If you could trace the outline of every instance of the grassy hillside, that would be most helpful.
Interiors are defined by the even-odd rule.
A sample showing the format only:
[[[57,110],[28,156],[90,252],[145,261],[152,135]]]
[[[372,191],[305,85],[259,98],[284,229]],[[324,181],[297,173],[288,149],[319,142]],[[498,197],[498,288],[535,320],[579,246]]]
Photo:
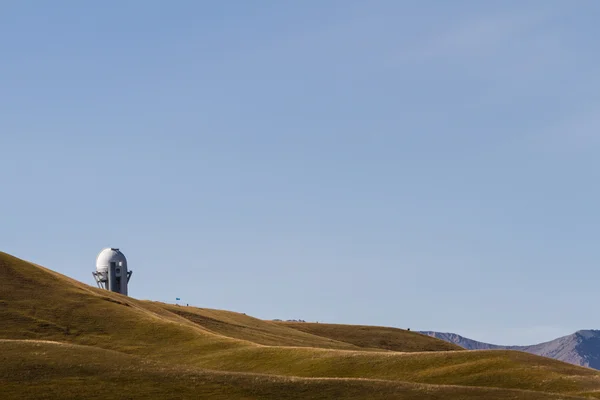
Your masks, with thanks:
[[[165,354],[176,355],[180,348],[165,347],[165,343],[179,343],[181,347],[194,348],[199,351],[247,346],[251,343],[215,335],[188,321],[155,305],[143,303],[127,297],[88,286],[2,253],[0,257],[0,338],[15,339],[39,339],[60,341],[121,351],[127,353],[160,355]]]
[[[64,390],[74,390],[84,398],[109,398],[93,392],[108,393],[112,390],[111,378],[125,373],[140,398],[194,398],[210,394],[211,398],[406,398],[480,398],[493,399],[516,398],[555,398],[547,393],[575,395],[600,391],[600,374],[595,371],[528,354],[508,351],[442,351],[439,340],[392,328],[360,327],[323,324],[310,324],[299,326],[262,321],[239,313],[182,307],[137,300],[94,288],[0,252],[0,340],[0,379],[0,386],[15,398],[33,398],[42,388],[52,395],[47,398],[64,398]],[[538,393],[522,392],[524,388]]]
[[[251,341],[255,343],[272,346],[287,346],[314,347],[332,349],[381,351],[385,350],[406,352],[464,350],[459,346],[440,340],[433,340],[428,336],[417,333],[394,328],[325,324],[299,323],[285,323],[261,320],[244,314],[228,311],[179,306],[161,303],[154,303],[173,313],[183,317],[209,331],[231,337]]]
[[[360,348],[371,349],[383,349],[393,351],[411,352],[434,351],[465,350],[459,346],[443,341],[431,341],[429,337],[415,332],[394,328],[371,326],[313,323],[291,322],[277,322],[282,326],[292,328],[306,333],[352,344]]]
[[[273,322],[265,321],[239,313],[227,311],[188,307],[157,303],[161,307],[196,324],[206,330],[218,334],[234,338],[251,341],[258,344],[273,346],[292,346],[355,350],[360,348],[352,344],[306,333],[289,327],[279,325]]]
[[[138,338],[145,337],[143,347],[147,347],[149,352],[155,352],[163,345],[165,336],[182,344],[203,339],[196,344],[204,346],[209,342],[213,345],[226,348],[256,344],[260,345],[314,347],[332,349],[361,350],[360,346],[354,344],[304,332],[269,321],[263,321],[243,314],[226,311],[183,307],[161,303],[137,300],[88,286],[45,269],[0,252],[0,291],[3,295],[0,300],[0,337],[60,340],[105,348],[126,350],[140,347]],[[408,351],[412,348],[415,334],[408,333],[405,337],[398,335],[393,343],[396,349]],[[439,349],[441,344],[450,350],[454,347],[440,340],[420,335],[424,348]]]
[[[512,400],[573,399],[582,398],[526,391],[431,385],[368,380],[301,378],[247,374],[223,373],[149,362],[142,358],[97,348],[52,342],[0,340],[0,385],[3,399],[40,399],[43,392],[43,398],[116,399],[130,398],[145,399],[195,399],[199,398],[222,399],[348,399],[417,399],[430,400],[447,398]]]
[[[426,385],[403,382],[394,382],[370,380],[302,378],[247,374],[223,373],[149,362],[142,358],[108,350],[53,342],[5,341],[0,340],[0,377],[3,399],[39,399],[42,392],[45,398],[116,399],[130,398],[143,399],[195,399],[199,398],[222,399],[366,399],[417,399],[430,400],[447,398],[512,400],[577,399],[582,397],[556,395],[537,392],[452,386]]]
[[[246,372],[306,377],[352,378],[382,379],[392,381],[405,381],[418,383],[493,387],[498,388],[535,390],[560,393],[569,393],[594,390],[600,388],[600,375],[595,371],[566,364],[558,361],[511,351],[474,351],[454,352],[388,353],[276,347],[250,348],[196,355],[194,365],[223,371]]]

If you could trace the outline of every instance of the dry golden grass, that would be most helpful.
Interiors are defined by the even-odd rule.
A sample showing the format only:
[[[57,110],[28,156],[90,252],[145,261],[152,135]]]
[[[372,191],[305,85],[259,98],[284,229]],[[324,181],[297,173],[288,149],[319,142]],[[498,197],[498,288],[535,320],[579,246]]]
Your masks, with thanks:
[[[295,329],[306,333],[352,344],[357,347],[371,350],[376,349],[405,352],[440,351],[463,350],[460,346],[440,340],[434,341],[429,340],[429,337],[415,332],[396,328],[372,326],[314,323],[290,322],[278,322],[279,325]]]
[[[22,400],[55,399],[196,399],[202,398],[219,399],[276,399],[280,400],[313,399],[372,399],[435,400],[452,398],[469,400],[482,399],[504,400],[581,399],[582,397],[568,396],[528,391],[455,386],[428,385],[403,382],[391,382],[383,380],[306,378],[208,371],[152,362],[143,358],[91,347],[52,342],[0,340],[0,391],[3,400],[16,399]]]
[[[505,351],[439,351],[439,340],[392,328],[360,327],[322,324],[295,326],[263,321],[237,313],[176,306],[137,300],[94,288],[0,252],[0,340],[0,376],[0,398],[39,398],[41,392],[49,398],[230,398],[235,399],[356,398],[441,399],[462,398],[511,399],[566,398],[570,396],[596,395],[600,390],[600,374],[596,371],[524,353]]]
[[[292,346],[355,350],[360,350],[357,346],[323,337],[310,334],[272,322],[262,320],[243,314],[228,311],[179,306],[160,303],[161,307],[196,324],[206,330],[218,334],[238,339],[251,341],[258,344],[272,346]]]

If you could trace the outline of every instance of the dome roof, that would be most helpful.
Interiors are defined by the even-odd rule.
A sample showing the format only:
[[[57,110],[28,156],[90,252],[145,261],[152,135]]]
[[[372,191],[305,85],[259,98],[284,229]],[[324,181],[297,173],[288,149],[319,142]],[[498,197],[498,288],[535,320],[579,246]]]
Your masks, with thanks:
[[[98,254],[96,262],[96,270],[107,270],[111,262],[115,262],[119,265],[126,268],[127,266],[127,261],[123,253],[117,248],[105,248]]]

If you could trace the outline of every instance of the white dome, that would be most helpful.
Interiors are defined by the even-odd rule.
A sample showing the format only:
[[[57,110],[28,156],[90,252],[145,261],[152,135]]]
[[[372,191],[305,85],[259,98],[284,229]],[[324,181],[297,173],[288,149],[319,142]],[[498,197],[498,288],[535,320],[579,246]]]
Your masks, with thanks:
[[[115,262],[117,266],[121,266],[126,272],[127,268],[127,261],[123,253],[117,248],[105,248],[98,254],[96,262],[96,268],[98,272],[103,272],[108,271],[111,262]]]

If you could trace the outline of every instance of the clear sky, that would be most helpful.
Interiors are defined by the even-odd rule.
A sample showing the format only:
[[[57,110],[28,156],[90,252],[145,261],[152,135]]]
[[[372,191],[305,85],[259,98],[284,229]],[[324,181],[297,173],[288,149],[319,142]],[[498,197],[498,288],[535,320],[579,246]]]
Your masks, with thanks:
[[[104,247],[121,247],[134,271],[130,287],[132,297],[182,303],[244,312],[258,317],[369,324],[454,332],[479,340],[503,344],[529,344],[600,326],[596,306],[599,302],[600,176],[600,1],[550,1],[252,0],[206,1],[118,0],[101,2],[8,0],[0,2],[0,249],[91,284],[96,254]]]

